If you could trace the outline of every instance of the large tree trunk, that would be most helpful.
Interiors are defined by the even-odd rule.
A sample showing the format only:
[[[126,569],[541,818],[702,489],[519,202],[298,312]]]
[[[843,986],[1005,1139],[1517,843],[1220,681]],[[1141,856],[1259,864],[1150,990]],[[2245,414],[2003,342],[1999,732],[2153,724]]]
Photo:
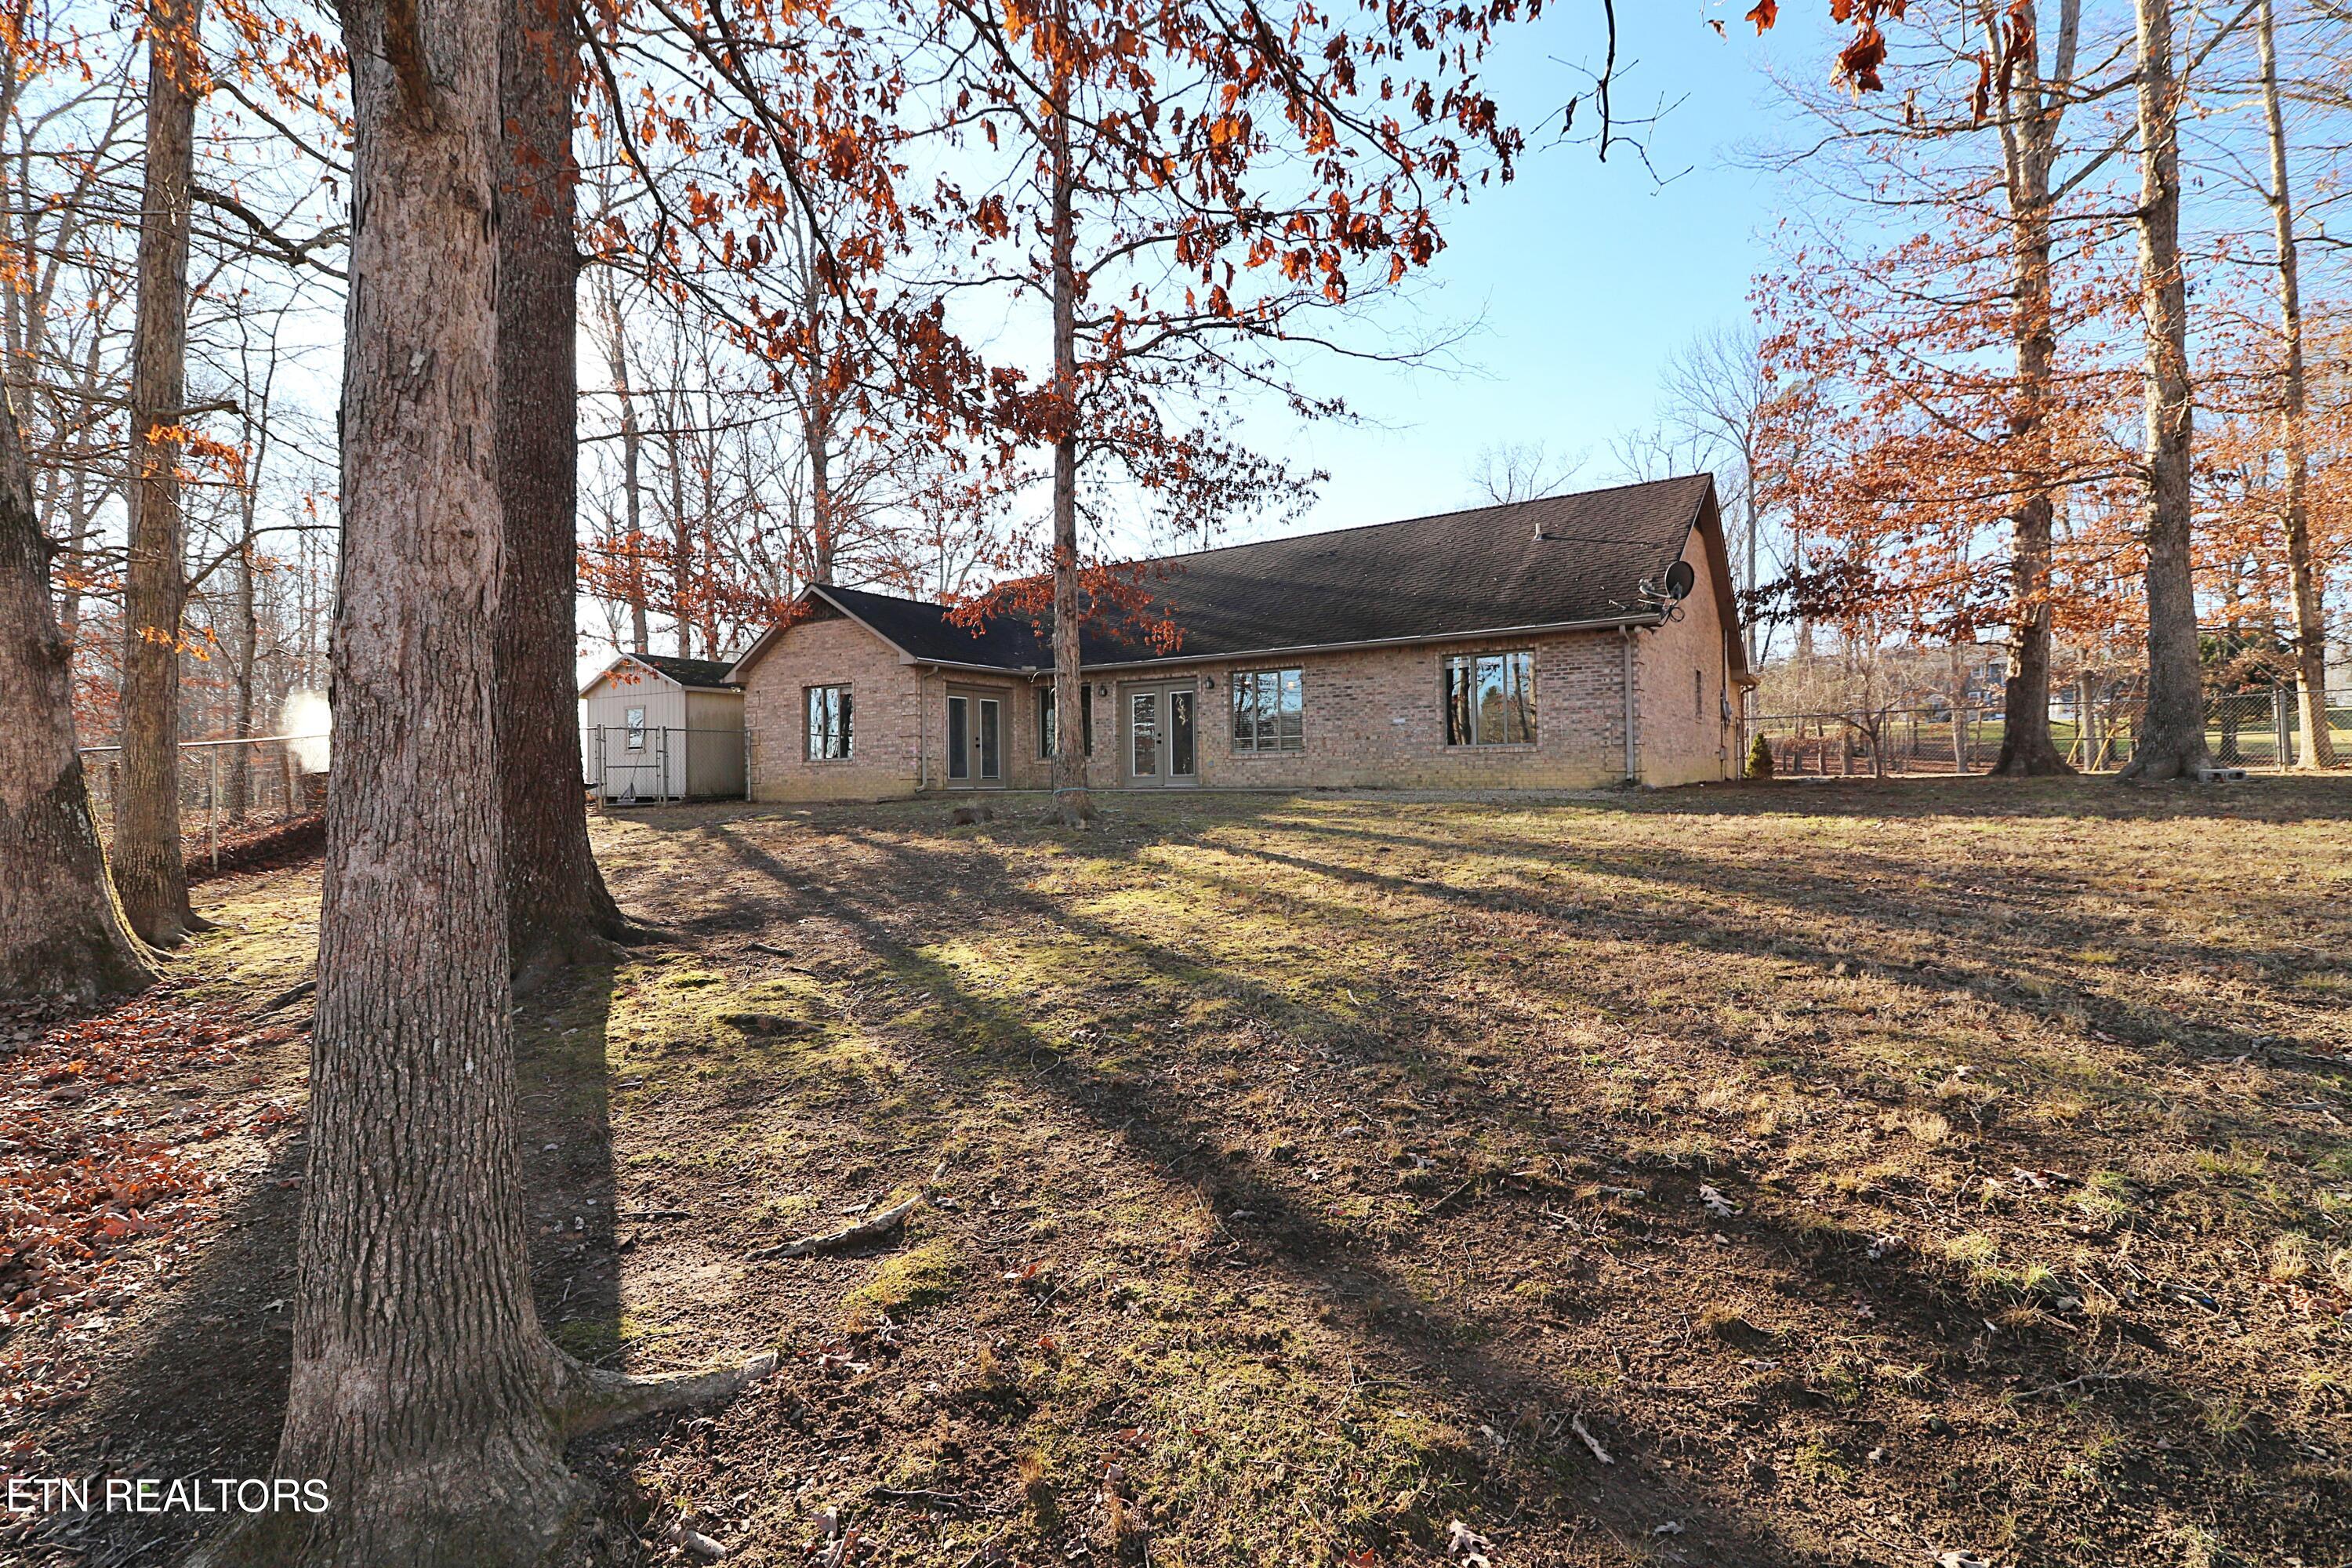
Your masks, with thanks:
[[[121,921],[75,744],[69,644],[61,634],[49,594],[48,545],[37,524],[26,454],[13,408],[0,401],[0,710],[11,717],[0,730],[0,998],[62,996],[85,1004],[140,989],[153,978],[143,954]]]
[[[2015,297],[2011,319],[2017,377],[2010,422],[2013,470],[2023,499],[2011,521],[2011,669],[2004,693],[2003,741],[1991,772],[2001,776],[2040,776],[2074,772],[2054,747],[2049,715],[2053,644],[2052,560],[2057,484],[2056,453],[2048,418],[2057,344],[2053,306],[2051,175],[2078,31],[2080,0],[2062,0],[2057,48],[2048,88],[2040,75],[2037,16],[2030,0],[2006,13],[2009,23],[2032,42],[2023,52],[2000,111]],[[1989,47],[1998,55],[2002,41],[1994,6],[1984,8]]]
[[[1055,813],[1063,826],[1082,826],[1092,816],[1081,703],[1081,605],[1076,496],[1078,462],[1078,384],[1076,333],[1076,305],[1075,183],[1068,124],[1070,89],[1067,68],[1057,67],[1051,113],[1051,184],[1052,343],[1056,424],[1053,452],[1052,493],[1055,700],[1056,745],[1053,772]],[[1062,6],[1059,25],[1066,26],[1066,6]]]
[[[2294,207],[2290,176],[2271,0],[2261,0],[2258,10],[2258,37],[2270,157],[2270,200],[2274,224],[2282,340],[2281,446],[2285,466],[2284,511],[2294,613],[2300,738],[2297,761],[2304,768],[2331,767],[2336,761],[2326,705],[2326,633],[2320,577],[2314,562],[2309,529],[2307,397]]]
[[[343,564],[332,647],[333,746],[291,1376],[276,1473],[323,1481],[330,1508],[250,1517],[198,1561],[363,1568],[415,1563],[530,1564],[551,1549],[583,1495],[561,1461],[566,1438],[613,1416],[739,1386],[743,1373],[644,1388],[576,1367],[540,1333],[531,1297],[515,1131],[495,649],[503,543],[496,459],[497,333],[499,0],[451,0],[420,13],[396,0],[346,0],[342,14],[354,110],[353,230],[342,405]]]
[[[200,0],[153,0],[148,12],[150,58],[142,205],[138,249],[131,427],[133,469],[129,495],[131,535],[125,573],[120,771],[111,859],[125,916],[143,940],[161,946],[175,945],[198,926],[188,900],[179,823],[179,674],[182,618],[187,588],[177,468],[182,445],[174,436],[184,417],[188,272],[194,120],[202,62],[196,38]]]
[[[2172,0],[2137,0],[2137,101],[2142,174],[2141,203],[2137,214],[2145,336],[2146,587],[2148,658],[2147,718],[2122,777],[2145,782],[2199,776],[2212,764],[2205,738],[2193,580],[2191,476],[2193,407],[2188,359],[2185,282],[2178,245],[2180,201],[2178,136],[2179,101],[2172,28]]]
[[[550,0],[509,0],[501,40],[502,151],[498,296],[498,478],[505,539],[496,655],[509,943],[516,973],[529,981],[551,964],[606,958],[629,931],[601,876],[588,839],[576,690],[577,272],[574,215],[577,172],[571,153],[571,97],[578,50],[571,8]]]
[[[323,1564],[536,1560],[578,1499],[545,1418],[560,1368],[534,1318],[515,1144],[495,668],[502,539],[497,475],[496,289],[497,39],[507,15],[493,0],[456,0],[417,14],[386,0],[347,0],[342,11],[356,122],[352,250],[342,409],[343,563],[331,644],[331,773],[292,1376],[277,1473],[323,1479],[335,1506],[324,1515],[289,1518],[282,1560]]]

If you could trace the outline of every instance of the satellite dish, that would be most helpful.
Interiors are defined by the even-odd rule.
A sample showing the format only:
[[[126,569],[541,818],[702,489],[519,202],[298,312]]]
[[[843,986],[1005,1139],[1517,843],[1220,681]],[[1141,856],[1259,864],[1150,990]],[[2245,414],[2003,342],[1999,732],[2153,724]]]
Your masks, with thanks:
[[[1663,585],[1664,595],[1669,599],[1678,601],[1686,597],[1695,586],[1695,571],[1687,561],[1678,560],[1669,568],[1664,575]]]

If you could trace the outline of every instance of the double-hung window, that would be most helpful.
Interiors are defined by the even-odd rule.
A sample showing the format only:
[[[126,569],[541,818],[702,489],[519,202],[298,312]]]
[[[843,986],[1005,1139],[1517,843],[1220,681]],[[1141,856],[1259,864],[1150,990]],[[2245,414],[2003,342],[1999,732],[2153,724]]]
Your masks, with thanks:
[[[1241,671],[1232,676],[1234,750],[1241,754],[1260,754],[1302,752],[1304,748],[1303,718],[1303,672],[1298,668]]]
[[[847,760],[852,754],[852,701],[850,686],[844,684],[806,688],[807,758],[811,761]]]
[[[1528,745],[1537,741],[1536,694],[1531,650],[1451,657],[1444,661],[1444,698],[1445,741],[1449,746]]]
[[[1055,691],[1050,685],[1037,690],[1037,731],[1040,759],[1052,759],[1056,753],[1056,727]],[[1090,756],[1093,752],[1092,717],[1092,686],[1083,682],[1078,686],[1084,753]]]

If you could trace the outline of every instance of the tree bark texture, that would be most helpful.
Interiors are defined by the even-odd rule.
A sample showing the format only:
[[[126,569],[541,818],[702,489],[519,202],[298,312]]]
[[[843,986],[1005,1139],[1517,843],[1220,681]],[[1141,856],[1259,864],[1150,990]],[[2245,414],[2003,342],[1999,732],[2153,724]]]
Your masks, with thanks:
[[[545,964],[604,958],[627,930],[596,866],[588,838],[576,692],[578,260],[574,234],[577,174],[571,149],[572,93],[578,52],[572,10],[559,0],[507,0],[500,38],[501,152],[498,271],[498,483],[505,541],[495,655],[510,954],[519,975],[535,976]]]
[[[155,945],[177,945],[195,926],[185,879],[179,822],[179,680],[181,625],[186,593],[184,528],[177,475],[182,443],[175,437],[184,416],[194,120],[202,64],[197,41],[201,0],[152,0],[147,13],[149,71],[143,188],[137,259],[131,421],[133,468],[129,490],[130,539],[125,575],[121,701],[121,743],[111,858],[124,913],[140,937]]]
[[[2272,0],[2260,0],[2256,18],[2271,174],[2269,199],[2274,227],[2282,343],[2280,437],[2285,468],[2283,509],[2294,620],[2297,714],[2300,725],[2298,763],[2307,769],[2332,766],[2336,761],[2326,705],[2326,631],[2321,581],[2314,562],[2310,535],[2307,391],[2294,207],[2280,85]]]
[[[2188,358],[2185,281],[2179,248],[2180,195],[2178,126],[2179,98],[2175,68],[2171,0],[2137,0],[2137,109],[2143,180],[2137,226],[2145,340],[2146,587],[2148,660],[2146,716],[2122,777],[2146,782],[2198,776],[2212,764],[2205,737],[2193,577],[2191,478],[2193,405]]]
[[[292,1372],[278,1473],[325,1480],[333,1505],[323,1515],[272,1514],[222,1546],[224,1560],[340,1565],[527,1563],[551,1549],[579,1498],[549,1416],[563,1363],[537,1330],[516,1151],[494,660],[503,542],[496,463],[499,36],[509,16],[497,0],[447,0],[419,12],[398,0],[345,0],[341,11],[355,116],[352,248],[341,421],[343,558],[331,655],[332,752]]]
[[[2023,54],[2000,113],[2009,207],[2014,300],[2011,319],[2017,376],[2010,427],[2022,498],[2011,521],[2012,668],[2005,687],[2003,742],[1991,771],[2002,776],[2039,776],[2074,772],[2053,745],[2049,715],[2053,648],[2052,552],[2057,503],[2056,453],[2048,420],[2057,343],[2053,301],[2052,172],[2079,25],[2079,0],[2063,0],[2056,51],[2048,86],[2040,76],[2036,8],[2027,0],[2006,16],[2033,43]],[[1989,46],[1998,56],[2001,40],[1994,6],[1984,11]]]
[[[141,989],[153,978],[144,955],[120,917],[77,750],[71,701],[70,646],[58,626],[50,593],[48,544],[38,527],[22,437],[13,409],[0,403],[0,710],[12,717],[0,730],[0,998],[65,997],[85,1005]]]
[[[1056,744],[1053,773],[1055,812],[1063,826],[1082,826],[1092,816],[1081,703],[1081,604],[1076,497],[1077,490],[1079,398],[1076,324],[1076,301],[1075,183],[1068,122],[1071,92],[1066,67],[1057,66],[1051,106],[1049,244],[1052,273],[1052,344],[1056,416],[1053,454],[1052,493],[1055,700]]]

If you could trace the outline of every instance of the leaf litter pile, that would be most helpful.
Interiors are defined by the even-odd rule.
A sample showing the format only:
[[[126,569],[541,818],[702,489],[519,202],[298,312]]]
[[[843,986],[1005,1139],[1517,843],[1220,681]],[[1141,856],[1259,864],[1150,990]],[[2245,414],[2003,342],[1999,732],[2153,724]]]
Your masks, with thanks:
[[[226,1002],[197,1000],[184,985],[166,983],[101,1016],[73,1021],[22,1010],[0,1016],[0,1433],[28,1414],[73,1403],[87,1392],[96,1338],[150,1290],[169,1286],[202,1245],[224,1182],[202,1145],[279,1125],[291,1115],[283,1102],[214,1097],[206,1082],[253,1047],[279,1044],[294,1035],[285,1025],[252,1031]],[[11,1451],[29,1451],[23,1439],[0,1449],[0,1469]]]

